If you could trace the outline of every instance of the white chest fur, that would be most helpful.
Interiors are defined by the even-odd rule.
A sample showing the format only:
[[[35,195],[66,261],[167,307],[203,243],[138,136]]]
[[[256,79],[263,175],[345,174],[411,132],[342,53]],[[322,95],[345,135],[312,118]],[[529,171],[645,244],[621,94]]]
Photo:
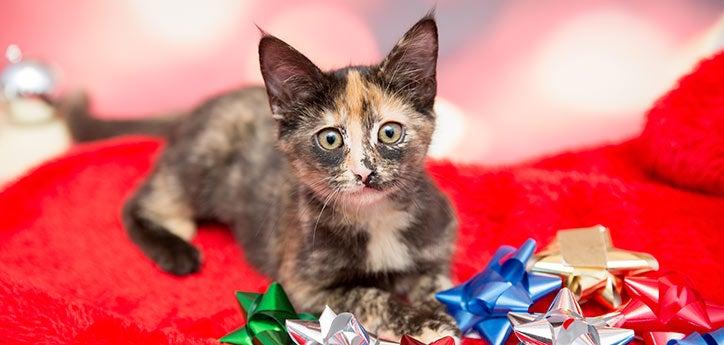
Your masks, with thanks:
[[[380,205],[368,209],[357,217],[357,221],[366,229],[368,235],[366,267],[369,272],[379,271],[402,270],[408,268],[413,264],[408,247],[404,243],[401,238],[403,230],[407,228],[412,220],[411,215],[405,211],[401,211],[385,205]]]

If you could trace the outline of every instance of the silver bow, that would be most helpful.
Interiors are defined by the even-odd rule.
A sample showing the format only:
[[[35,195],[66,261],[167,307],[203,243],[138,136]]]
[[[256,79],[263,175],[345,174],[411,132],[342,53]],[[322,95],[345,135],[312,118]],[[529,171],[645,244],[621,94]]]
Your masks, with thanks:
[[[610,327],[620,318],[619,313],[615,312],[596,317],[584,317],[580,307],[571,291],[566,288],[562,288],[545,314],[534,314],[509,312],[508,317],[512,324],[514,332],[521,342],[527,345],[625,345],[634,338],[634,330]]]
[[[292,340],[298,345],[397,345],[398,343],[378,338],[375,334],[369,333],[357,320],[353,314],[347,312],[343,313],[337,314],[326,305],[320,317],[319,322],[302,320],[286,320],[287,330]]]

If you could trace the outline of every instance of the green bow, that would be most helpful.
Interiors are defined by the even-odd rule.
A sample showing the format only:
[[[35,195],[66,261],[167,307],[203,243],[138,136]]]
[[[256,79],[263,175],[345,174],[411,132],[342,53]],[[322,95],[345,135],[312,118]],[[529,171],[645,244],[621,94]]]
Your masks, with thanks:
[[[317,320],[314,315],[306,313],[297,314],[282,287],[279,283],[273,282],[264,294],[236,291],[236,297],[247,321],[246,325],[222,337],[219,342],[241,345],[288,345],[291,341],[287,332],[285,322],[288,319]]]

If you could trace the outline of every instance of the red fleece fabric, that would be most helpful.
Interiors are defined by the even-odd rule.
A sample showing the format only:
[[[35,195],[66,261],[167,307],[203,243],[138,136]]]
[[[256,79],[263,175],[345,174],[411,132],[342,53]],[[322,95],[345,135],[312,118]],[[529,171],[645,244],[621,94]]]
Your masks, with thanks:
[[[182,278],[163,273],[129,241],[120,221],[120,207],[147,174],[162,147],[162,142],[151,138],[129,137],[75,147],[68,155],[46,164],[0,192],[0,343],[157,344],[214,344],[219,337],[243,324],[243,318],[234,298],[234,290],[263,291],[269,281],[244,261],[242,251],[225,228],[204,226],[193,241],[204,253],[201,273]],[[708,172],[712,159],[721,159],[721,131],[711,131],[698,125],[672,134],[671,126],[686,126],[688,107],[696,108],[697,121],[722,125],[722,88],[702,94],[699,83],[683,83],[656,105],[654,118],[668,118],[669,132],[661,126],[648,128],[647,138],[638,138],[619,144],[578,151],[508,167],[463,166],[444,162],[430,162],[428,170],[453,201],[460,219],[460,230],[453,266],[453,280],[463,281],[484,267],[496,248],[503,244],[518,245],[531,236],[543,246],[552,240],[557,229],[603,224],[610,228],[616,247],[651,253],[659,260],[662,269],[683,272],[710,302],[724,303],[724,267],[720,261],[724,236],[724,198],[716,195],[724,179],[722,171]],[[705,77],[684,80],[723,80],[724,53],[703,63],[695,74],[705,73]],[[687,139],[717,144],[697,146],[693,151],[680,148],[666,158],[668,147],[651,146],[651,142],[666,143],[668,135],[680,142]],[[697,189],[685,190],[651,177],[651,172]],[[652,154],[665,158],[651,165]],[[672,169],[658,171],[669,164],[682,164]],[[679,97],[689,102],[667,101]],[[695,102],[697,94],[708,99]]]
[[[678,88],[655,104],[648,114],[648,120],[641,136],[641,153],[646,165],[653,174],[680,186],[704,191],[724,196],[724,130],[724,64],[719,53],[719,57],[703,62],[696,72],[681,79]]]

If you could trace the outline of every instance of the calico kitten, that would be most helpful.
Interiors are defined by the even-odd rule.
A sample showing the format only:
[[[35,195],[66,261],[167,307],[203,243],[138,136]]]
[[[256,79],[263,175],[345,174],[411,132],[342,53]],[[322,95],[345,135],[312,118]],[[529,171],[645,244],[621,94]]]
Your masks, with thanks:
[[[246,88],[210,100],[179,121],[168,136],[168,144],[147,180],[125,206],[122,217],[131,239],[164,270],[181,276],[201,269],[201,253],[189,242],[194,235],[197,221],[212,220],[229,224],[250,262],[266,274],[282,283],[298,310],[319,312],[326,303],[335,310],[353,312],[367,328],[389,338],[408,333],[428,342],[444,335],[460,335],[453,320],[433,298],[434,292],[450,287],[448,276],[452,246],[456,233],[456,220],[449,202],[433,183],[423,167],[435,124],[434,101],[436,93],[437,27],[431,15],[416,23],[377,66],[354,66],[324,73],[301,53],[274,36],[264,34],[259,44],[260,65],[266,88]],[[77,123],[84,115],[71,116],[71,128],[96,137],[100,135]],[[155,121],[152,132],[159,132],[159,123]],[[125,130],[134,129],[133,123],[125,123]]]

